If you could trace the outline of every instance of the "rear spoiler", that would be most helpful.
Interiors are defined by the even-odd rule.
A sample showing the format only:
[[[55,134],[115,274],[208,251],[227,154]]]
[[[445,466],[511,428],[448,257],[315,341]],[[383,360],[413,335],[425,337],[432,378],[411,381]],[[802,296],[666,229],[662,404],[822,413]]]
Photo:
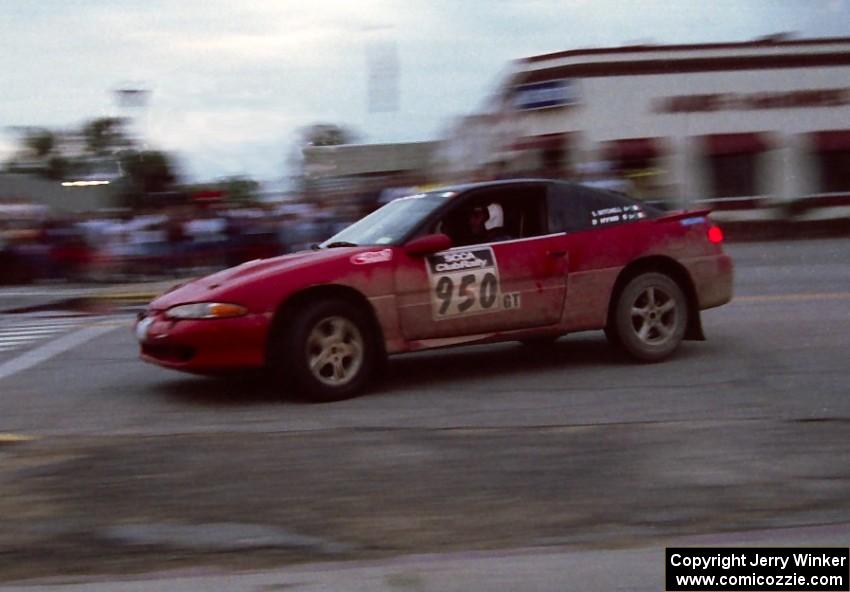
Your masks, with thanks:
[[[669,222],[691,218],[706,217],[712,211],[711,208],[702,208],[704,209],[690,210],[682,210],[662,215],[655,219],[656,222]]]

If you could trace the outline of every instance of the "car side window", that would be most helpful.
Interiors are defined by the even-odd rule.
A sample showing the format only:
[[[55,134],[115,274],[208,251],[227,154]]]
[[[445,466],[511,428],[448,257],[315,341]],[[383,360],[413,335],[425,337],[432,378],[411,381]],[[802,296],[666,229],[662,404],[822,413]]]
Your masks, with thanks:
[[[449,235],[456,246],[461,246],[500,242],[544,234],[545,224],[544,216],[545,190],[543,186],[523,186],[500,188],[475,192],[435,224],[434,231],[443,232]]]
[[[584,229],[589,221],[587,216],[588,212],[582,198],[581,186],[569,184],[557,184],[551,188],[548,200],[549,225],[553,232],[572,232]]]
[[[553,232],[574,232],[639,220],[650,216],[653,212],[643,204],[624,195],[607,191],[595,189],[572,183],[561,183],[554,185],[550,193],[548,206],[550,227]]]

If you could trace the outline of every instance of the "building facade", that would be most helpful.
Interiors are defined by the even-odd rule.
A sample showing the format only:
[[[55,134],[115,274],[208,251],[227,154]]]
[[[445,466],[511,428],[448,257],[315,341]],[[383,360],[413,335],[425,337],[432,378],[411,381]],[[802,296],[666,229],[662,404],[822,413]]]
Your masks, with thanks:
[[[618,176],[639,197],[664,200],[674,206],[711,206],[728,219],[784,215],[815,218],[850,214],[850,38],[795,39],[779,36],[748,42],[693,45],[651,45],[566,51],[516,60],[486,113],[472,115],[456,124],[440,153],[443,162],[453,162],[455,168],[501,176],[530,174],[598,181],[604,177]]]
[[[97,181],[78,181],[64,182],[49,180],[34,175],[20,174],[0,173],[0,204],[17,204],[47,207],[50,212],[61,215],[95,212],[99,210],[120,208],[125,205],[122,199],[122,192],[124,188],[123,179],[115,179],[109,182]]]
[[[308,146],[303,149],[303,191],[308,200],[327,207],[349,209],[352,216],[357,217],[377,206],[383,190],[390,187],[413,186],[427,182],[432,166],[433,156],[438,142],[428,141],[384,144],[353,144],[326,146]]]

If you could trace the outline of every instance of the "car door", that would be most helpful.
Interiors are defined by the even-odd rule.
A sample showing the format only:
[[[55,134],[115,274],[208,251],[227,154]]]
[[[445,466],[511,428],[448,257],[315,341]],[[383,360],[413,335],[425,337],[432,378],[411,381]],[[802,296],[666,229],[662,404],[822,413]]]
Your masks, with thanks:
[[[566,287],[567,254],[564,233],[548,234],[544,216],[546,184],[539,184],[511,192],[501,190],[495,194],[476,195],[476,199],[486,201],[498,199],[507,206],[508,212],[531,216],[541,215],[542,223],[531,229],[518,232],[519,237],[459,246],[424,257],[401,254],[397,268],[396,289],[399,319],[404,337],[409,340],[456,337],[543,326],[559,322],[562,313]]]
[[[550,229],[566,231],[565,249],[569,252],[569,278],[568,297],[564,307],[563,327],[569,331],[601,328],[607,320],[609,299],[618,276],[624,267],[643,246],[640,235],[634,232],[634,224],[646,219],[650,215],[651,209],[623,195],[594,189],[570,183],[555,183],[550,191],[548,210]]]

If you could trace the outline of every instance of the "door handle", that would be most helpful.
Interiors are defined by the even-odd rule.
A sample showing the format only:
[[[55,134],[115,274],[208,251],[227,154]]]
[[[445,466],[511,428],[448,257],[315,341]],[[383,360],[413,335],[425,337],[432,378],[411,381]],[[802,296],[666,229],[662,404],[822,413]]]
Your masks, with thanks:
[[[563,257],[567,254],[567,250],[548,250],[546,253],[547,256],[554,258],[559,258]]]

